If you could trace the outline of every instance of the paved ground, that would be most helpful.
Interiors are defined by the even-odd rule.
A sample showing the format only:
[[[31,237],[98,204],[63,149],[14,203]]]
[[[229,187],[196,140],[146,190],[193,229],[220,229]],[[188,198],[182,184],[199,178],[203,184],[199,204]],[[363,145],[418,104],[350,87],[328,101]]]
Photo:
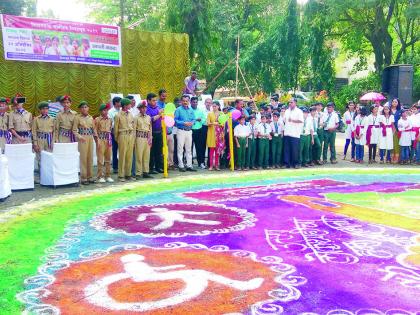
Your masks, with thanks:
[[[75,187],[74,185],[70,186],[58,187],[55,189],[37,184],[34,190],[20,191],[15,192],[5,201],[0,204],[0,212],[12,207],[34,200],[38,200],[53,195],[64,194],[70,192],[82,191],[98,189],[115,185],[119,185],[116,175],[112,175],[116,183],[110,184],[92,184],[88,186],[83,186]],[[343,155],[342,154],[345,140],[344,138],[344,134],[338,134],[336,144],[339,163],[335,165],[329,164],[320,167],[323,168],[330,168],[334,169],[339,168],[346,168],[355,167],[356,165],[347,160],[343,161],[342,159]],[[178,171],[170,171],[169,176],[171,178],[190,175],[193,173],[181,173]],[[384,166],[379,164],[369,165],[365,164],[360,167],[375,168],[383,167]],[[197,175],[203,176],[209,171],[199,169]],[[407,168],[404,166],[394,165],[390,166],[385,167],[396,168]],[[153,177],[156,179],[160,179],[164,177],[160,174]],[[313,167],[314,175],[319,167]],[[224,170],[220,173],[231,172],[228,170]]]

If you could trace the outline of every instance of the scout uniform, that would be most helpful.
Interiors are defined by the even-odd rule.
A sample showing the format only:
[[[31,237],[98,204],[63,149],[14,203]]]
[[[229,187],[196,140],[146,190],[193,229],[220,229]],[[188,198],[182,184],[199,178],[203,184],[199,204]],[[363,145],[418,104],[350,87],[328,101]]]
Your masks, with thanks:
[[[237,149],[237,167],[240,169],[245,169],[246,163],[246,155],[247,139],[251,132],[248,125],[243,124],[239,123],[234,129],[234,135],[239,146]],[[243,119],[245,118],[240,118]]]
[[[94,121],[91,115],[87,115],[77,114],[74,119],[72,131],[78,141],[78,144],[80,156],[80,171],[82,184],[88,184],[89,182],[93,182],[93,161],[94,135],[96,138],[96,133],[94,129]],[[79,106],[79,108],[88,104],[86,103],[88,102],[82,101]],[[86,141],[82,141],[83,138]]]
[[[135,119],[134,123],[136,136],[135,140],[136,162],[136,177],[150,178],[149,174],[149,169],[150,149],[152,133],[152,124],[150,115],[140,113]],[[139,104],[138,108],[139,107],[146,107],[145,104]]]
[[[134,119],[131,113],[126,109],[131,103],[130,99],[123,98],[121,104],[124,110],[120,111],[115,117],[114,124],[114,135],[117,140],[118,144],[119,161],[118,166],[118,176],[121,181],[125,181],[125,178],[129,178],[131,175],[134,141]]]
[[[272,160],[273,166],[277,168],[278,167],[282,164],[282,160],[283,138],[284,124],[283,120],[279,119],[276,121],[273,120],[270,124],[270,126],[272,130],[272,139],[271,143],[272,149]],[[273,114],[273,116],[279,117],[279,115],[277,114]]]
[[[17,109],[9,114],[9,130],[14,130],[18,135],[24,139],[23,143],[18,141],[17,137],[13,136],[13,131],[12,134],[12,144],[32,143],[32,114],[22,108],[23,109]]]
[[[72,131],[74,119],[77,114],[76,112],[69,109],[69,110],[58,113],[55,120],[54,133],[54,142],[61,143],[69,143],[76,142],[76,138]],[[70,100],[70,96],[62,96],[59,101],[62,102],[65,100]]]
[[[0,154],[4,152],[5,146],[5,144],[10,144],[11,142],[11,133],[10,133],[8,125],[9,115],[7,112],[8,106],[7,107],[8,100],[5,98],[0,98],[0,102],[6,104],[4,108],[5,112],[0,112]]]
[[[36,153],[36,160],[37,158],[39,169],[40,167],[40,155],[41,151],[45,151],[52,152],[53,140],[54,123],[54,119],[48,115],[42,115],[42,114],[34,118],[32,126],[33,143]],[[42,102],[38,104],[38,109],[40,110],[44,108],[48,108],[49,104],[46,102]]]
[[[271,137],[270,135],[271,131],[271,128],[269,124],[261,122],[258,127],[259,147],[259,153],[258,151],[259,157],[258,156],[259,164],[259,168],[263,167],[264,168],[268,167],[269,157],[269,141]]]
[[[248,138],[247,162],[247,167],[250,169],[256,169],[256,156],[258,131],[258,127],[254,120],[254,124],[251,123],[249,124],[250,134]]]
[[[97,149],[97,180],[102,183],[106,181],[109,182],[113,182],[113,179],[111,177],[111,167],[112,141],[111,132],[112,124],[112,120],[107,116],[104,118],[101,114],[101,116],[95,118],[94,122],[94,126],[97,137],[98,137],[96,151]],[[108,105],[104,104],[99,106],[99,111],[101,112],[106,109],[108,109]]]
[[[306,113],[306,117],[304,117],[302,131],[300,139],[300,162],[302,166],[306,167],[310,162],[309,156],[309,152],[311,147],[311,142],[313,131],[313,125],[312,116],[308,115],[308,110],[309,109],[305,108],[301,110],[305,113]]]

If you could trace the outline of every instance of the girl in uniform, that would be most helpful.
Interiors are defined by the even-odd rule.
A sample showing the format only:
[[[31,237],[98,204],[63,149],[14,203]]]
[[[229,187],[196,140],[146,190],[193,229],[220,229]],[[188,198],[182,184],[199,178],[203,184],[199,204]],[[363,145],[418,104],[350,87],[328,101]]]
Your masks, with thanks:
[[[377,145],[379,142],[379,136],[380,134],[379,129],[380,127],[378,111],[379,108],[376,106],[372,106],[371,110],[371,114],[368,117],[368,125],[367,129],[366,134],[367,143],[369,147],[369,164],[376,163],[376,157]]]
[[[391,163],[391,154],[394,148],[393,136],[395,132],[394,117],[391,113],[389,105],[384,105],[383,109],[382,114],[379,118],[380,128],[379,140],[380,158],[380,164],[384,164],[385,151],[386,153],[386,163]]]
[[[408,119],[407,110],[403,110],[401,114],[401,118],[398,122],[398,134],[400,150],[401,154],[400,159],[400,164],[404,165],[409,163],[410,153],[410,147],[412,143],[412,138],[411,134],[412,126],[411,121]]]

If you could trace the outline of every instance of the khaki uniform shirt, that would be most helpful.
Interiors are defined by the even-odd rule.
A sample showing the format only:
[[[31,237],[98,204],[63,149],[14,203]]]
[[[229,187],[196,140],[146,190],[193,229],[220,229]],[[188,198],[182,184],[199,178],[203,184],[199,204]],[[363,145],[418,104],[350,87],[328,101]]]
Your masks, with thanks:
[[[77,115],[75,111],[70,110],[66,112],[59,112],[56,117],[55,122],[55,132],[58,136],[58,134],[60,128],[68,130],[72,130],[75,116]]]
[[[136,131],[140,131],[151,132],[152,130],[152,128],[151,117],[147,115],[142,116],[140,113],[135,119],[135,127]]]
[[[100,117],[95,118],[94,122],[96,133],[101,140],[108,140],[109,134],[111,132],[112,124],[112,119],[108,118],[103,118],[102,116],[98,116]]]
[[[114,134],[117,139],[120,132],[134,131],[134,119],[131,113],[122,111],[121,111],[115,116],[114,127]]]
[[[13,129],[18,132],[29,131],[33,130],[32,129],[32,114],[30,113],[25,110],[22,114],[15,111],[9,114],[9,129]]]
[[[73,133],[78,140],[84,137],[89,136],[96,136],[96,132],[94,128],[94,122],[93,117],[89,115],[85,116],[81,115],[82,114],[77,114],[74,119],[73,126],[72,131],[73,129]],[[86,134],[84,133],[89,129],[91,129],[91,134]],[[85,129],[85,132],[82,130],[80,129]]]
[[[53,133],[54,129],[54,119],[51,117],[47,115],[46,117],[42,117],[41,114],[34,119],[32,128],[33,140],[33,141],[36,146],[38,139],[38,132],[47,133]]]
[[[9,128],[9,124],[8,122],[9,114],[6,112],[2,114],[0,114],[0,130],[8,130]]]

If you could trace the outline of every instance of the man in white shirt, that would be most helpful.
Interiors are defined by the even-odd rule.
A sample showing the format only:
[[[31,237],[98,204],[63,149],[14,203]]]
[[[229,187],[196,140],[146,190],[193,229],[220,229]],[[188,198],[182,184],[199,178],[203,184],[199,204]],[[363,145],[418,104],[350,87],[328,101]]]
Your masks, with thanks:
[[[332,164],[337,164],[335,146],[336,130],[339,125],[339,118],[337,114],[334,110],[336,105],[332,102],[327,104],[327,111],[324,115],[324,127],[323,125],[324,133],[323,162],[325,164],[327,163],[327,159],[328,147],[330,147],[330,160]]]
[[[114,133],[114,120],[116,115],[120,112],[121,108],[121,102],[122,98],[117,96],[112,99],[112,102],[113,106],[108,112],[108,116],[111,120],[112,124],[112,130],[111,134],[112,138],[112,165],[114,173],[118,173],[118,144],[115,138]]]
[[[300,144],[300,138],[303,126],[303,112],[295,105],[297,104],[296,99],[292,98],[289,102],[289,108],[286,110],[284,118],[285,127],[284,128],[283,148],[284,160],[284,167],[291,168],[289,167],[300,168],[299,162]]]

